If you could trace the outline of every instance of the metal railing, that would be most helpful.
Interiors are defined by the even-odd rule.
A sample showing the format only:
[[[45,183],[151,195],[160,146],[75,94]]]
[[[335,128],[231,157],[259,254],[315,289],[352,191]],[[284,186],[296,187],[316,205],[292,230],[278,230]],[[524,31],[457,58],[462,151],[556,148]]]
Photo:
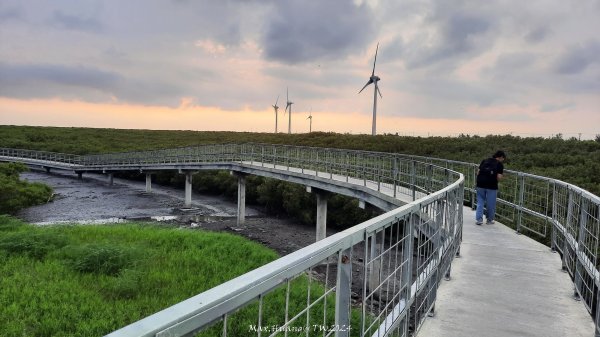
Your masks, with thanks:
[[[258,144],[227,144],[149,151],[82,156],[76,158],[76,170],[84,171],[146,168],[175,169],[184,165],[188,167],[201,166],[207,163],[227,163],[271,170],[301,172],[307,177],[330,178],[394,195],[405,194],[413,201],[417,195],[424,197],[345,231],[332,236],[114,332],[110,336],[175,336],[190,335],[201,329],[201,334],[231,336],[265,336],[297,334],[300,330],[303,336],[386,336],[390,335],[405,336],[418,327],[427,313],[433,311],[438,285],[443,276],[449,276],[451,259],[457,254],[462,235],[463,176],[445,168],[386,153]],[[62,161],[63,156],[44,156]]]
[[[193,331],[204,325],[215,321],[224,334],[237,335],[228,330],[238,328],[231,313],[244,305],[257,312],[255,326],[280,327],[283,335],[291,332],[288,328],[315,321],[313,310],[320,307],[322,319],[319,326],[350,320],[352,328],[350,335],[370,335],[384,331],[401,336],[417,328],[425,313],[432,309],[439,280],[450,268],[450,261],[459,248],[461,238],[463,202],[475,207],[475,175],[478,165],[470,163],[416,156],[360,151],[259,144],[211,145],[174,149],[89,156],[69,159],[90,169],[111,165],[130,169],[136,165],[177,165],[183,163],[231,162],[281,170],[299,169],[307,175],[346,177],[346,181],[378,190],[389,189],[418,200],[303,249],[216,288],[116,332],[114,336],[149,335],[167,335],[172,332]],[[497,217],[518,232],[537,237],[562,255],[563,268],[573,279],[576,298],[581,299],[596,321],[596,334],[600,336],[599,284],[600,280],[598,252],[600,233],[600,198],[574,185],[553,179],[510,170],[506,170],[499,189]],[[281,321],[273,321],[268,315],[270,293],[286,298]],[[303,289],[308,293],[302,309],[292,311],[296,282],[305,284]],[[343,299],[349,287],[351,309],[330,308],[331,304]],[[255,329],[242,335],[268,336],[274,333]],[[163,322],[154,332],[137,333],[158,321]],[[0,156],[7,152],[13,156],[20,150],[0,149]],[[335,328],[321,335],[344,335],[343,330],[334,332]],[[229,299],[222,297],[223,290],[231,290]],[[356,322],[357,309],[360,319]],[[302,316],[307,320],[299,323]]]
[[[30,150],[20,149],[0,148],[0,157],[4,157],[7,159],[14,158],[15,160],[22,159],[30,159],[33,161],[37,161],[42,162],[44,161],[60,163],[69,165],[79,165],[81,156],[77,155],[68,154],[52,152]]]
[[[595,335],[600,337],[600,274],[599,270],[600,230],[600,197],[571,184],[555,179],[506,169],[504,177],[500,183],[498,196],[497,217],[505,224],[515,229],[517,233],[527,234],[550,246],[552,250],[560,253],[563,271],[568,272],[574,283],[574,298],[582,301],[590,314],[594,317],[596,329]],[[413,156],[412,158],[435,164],[462,173],[465,177],[465,186],[466,200],[474,209],[476,206],[476,193],[475,184],[478,165],[474,164],[440,159]]]
[[[462,225],[463,179],[461,175],[445,168],[386,153],[258,144],[212,145],[154,151],[123,153],[82,157],[81,164],[87,168],[147,166],[226,162],[278,170],[300,172],[308,176],[336,178],[379,191],[384,190],[415,196],[418,191],[432,193],[423,198],[323,240],[114,332],[109,336],[175,336],[190,335],[202,329],[200,334],[232,336],[301,334],[308,336],[371,336],[406,335],[417,328],[434,305],[438,286],[442,277],[449,274],[451,261],[459,249]]]

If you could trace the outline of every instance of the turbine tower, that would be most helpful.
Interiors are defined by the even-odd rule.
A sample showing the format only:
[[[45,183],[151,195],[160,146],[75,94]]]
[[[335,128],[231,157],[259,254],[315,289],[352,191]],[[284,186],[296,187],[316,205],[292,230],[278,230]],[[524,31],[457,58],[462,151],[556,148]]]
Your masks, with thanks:
[[[288,134],[291,134],[291,119],[292,107],[293,101],[292,103],[289,99],[289,90],[290,89],[286,88],[286,100],[287,98],[286,107],[284,113],[284,115],[287,110],[288,112],[289,121],[288,126]]]
[[[278,112],[279,106],[277,106],[277,101],[278,103],[279,94],[276,101],[276,102],[272,107],[274,108],[275,116],[275,133],[279,132],[278,131]]]
[[[376,135],[376,120],[377,100],[377,96],[378,92],[379,94],[382,99],[382,96],[378,86],[378,82],[381,78],[375,75],[375,68],[378,49],[378,47],[379,43],[378,42],[377,46],[374,62],[372,74],[369,79],[369,80],[365,85],[359,92],[359,94],[369,85],[373,83],[374,83],[374,98],[373,109],[372,132],[372,136]]]
[[[310,119],[309,129],[309,133],[313,132],[312,131],[312,117],[313,119],[312,112],[312,107],[310,110],[310,113],[308,117],[306,118],[309,119]]]

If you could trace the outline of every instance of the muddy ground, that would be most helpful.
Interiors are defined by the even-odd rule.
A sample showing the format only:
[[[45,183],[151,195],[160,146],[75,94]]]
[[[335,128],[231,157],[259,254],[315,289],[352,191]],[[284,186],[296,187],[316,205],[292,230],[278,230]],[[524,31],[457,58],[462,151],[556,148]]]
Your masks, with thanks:
[[[83,179],[79,180],[76,174],[66,171],[59,171],[48,173],[44,171],[31,171],[22,174],[20,178],[33,182],[41,182],[53,187],[55,194],[51,201],[45,204],[28,208],[16,215],[27,222],[43,225],[66,223],[105,223],[129,221],[146,221],[154,219],[163,219],[175,225],[218,231],[232,232],[261,243],[273,249],[283,256],[315,242],[316,232],[314,227],[301,225],[290,219],[268,216],[256,207],[246,207],[246,223],[240,227],[236,223],[237,205],[221,197],[193,194],[191,207],[184,207],[184,190],[152,184],[152,193],[145,192],[145,182],[133,181],[115,178],[111,187],[106,176],[99,174],[84,174]],[[328,231],[329,236],[335,231]]]

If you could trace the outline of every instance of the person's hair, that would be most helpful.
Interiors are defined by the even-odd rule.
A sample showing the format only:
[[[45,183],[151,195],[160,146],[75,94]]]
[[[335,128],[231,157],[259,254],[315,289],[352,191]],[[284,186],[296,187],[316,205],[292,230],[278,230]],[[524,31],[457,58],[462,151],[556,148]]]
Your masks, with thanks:
[[[504,151],[500,150],[498,150],[498,152],[497,150],[493,156],[493,158],[498,158],[503,157],[501,158],[506,158],[506,155]]]

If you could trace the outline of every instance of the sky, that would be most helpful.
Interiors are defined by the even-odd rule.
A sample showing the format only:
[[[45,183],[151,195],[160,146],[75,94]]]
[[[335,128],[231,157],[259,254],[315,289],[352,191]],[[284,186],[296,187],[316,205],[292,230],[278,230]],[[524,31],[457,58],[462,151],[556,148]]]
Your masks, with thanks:
[[[312,131],[370,134],[373,112],[373,84],[358,93],[371,76],[376,48],[379,43],[375,75],[380,76],[379,86],[382,96],[377,102],[377,133],[428,136],[468,134],[506,134],[549,137],[560,133],[566,137],[594,138],[600,129],[600,0],[500,0],[478,1],[456,0],[218,0],[97,0],[81,1],[3,0],[0,4],[0,124],[114,128],[275,132],[274,104],[279,105],[278,132],[288,132],[289,113],[284,112],[288,95],[292,111],[291,132],[308,133],[312,114]]]

